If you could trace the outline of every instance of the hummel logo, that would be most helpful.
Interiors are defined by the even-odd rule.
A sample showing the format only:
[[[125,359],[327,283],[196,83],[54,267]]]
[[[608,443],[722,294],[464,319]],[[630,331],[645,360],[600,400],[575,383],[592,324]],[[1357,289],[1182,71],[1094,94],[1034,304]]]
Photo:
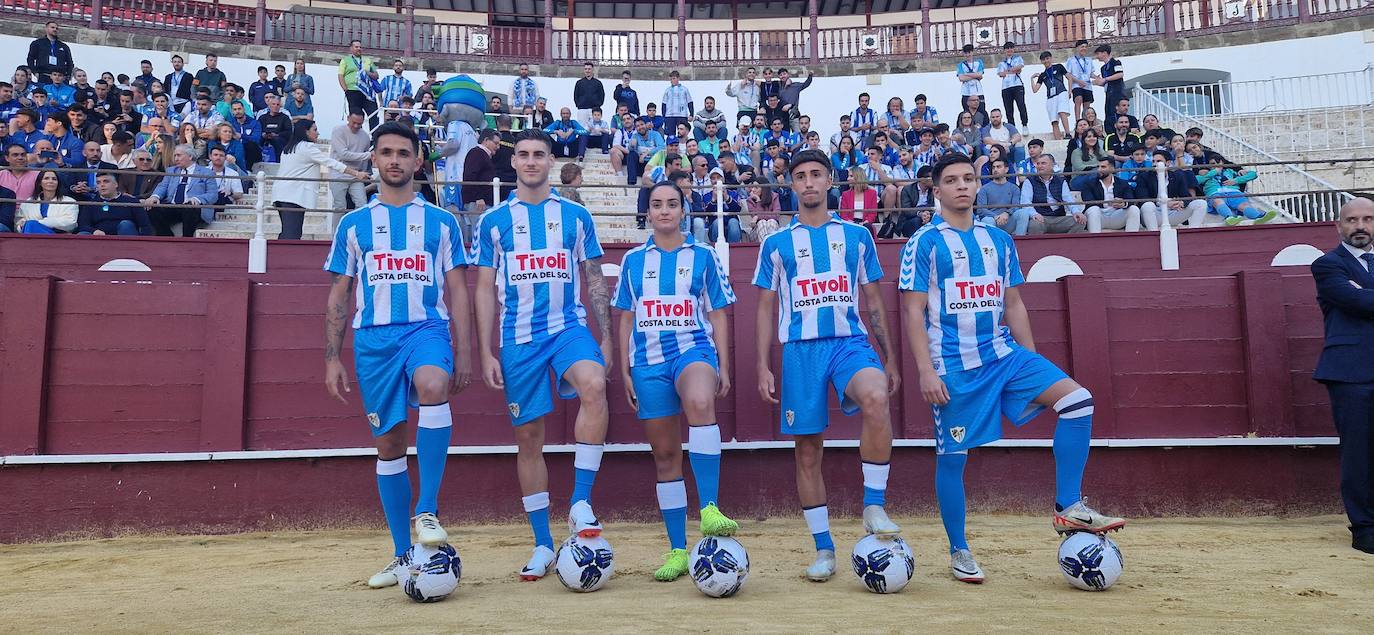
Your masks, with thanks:
[[[965,259],[966,257],[964,250],[953,250],[953,259]]]
[[[388,234],[388,227],[384,225],[375,226],[374,233],[379,234]]]
[[[645,279],[657,279],[657,271],[651,271],[645,271]]]
[[[797,250],[797,258],[806,258],[810,257],[810,250],[806,248],[802,248]]]
[[[526,234],[528,230],[526,226],[522,224],[523,225],[516,225],[514,229],[516,234]]]

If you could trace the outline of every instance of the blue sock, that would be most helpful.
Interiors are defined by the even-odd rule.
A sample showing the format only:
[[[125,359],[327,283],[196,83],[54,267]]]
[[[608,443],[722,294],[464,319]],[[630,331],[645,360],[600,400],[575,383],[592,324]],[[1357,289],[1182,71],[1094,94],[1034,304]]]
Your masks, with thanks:
[[[438,405],[420,405],[416,444],[420,483],[419,496],[415,509],[415,514],[428,512],[437,514],[437,498],[442,481],[450,444],[452,429],[450,405],[446,402]]]
[[[686,539],[687,498],[684,480],[678,479],[671,481],[658,483],[656,488],[658,501],[662,517],[664,521],[671,549],[686,549]]]
[[[548,510],[549,504],[549,492],[540,492],[522,498],[522,503],[530,523],[536,545],[554,549],[554,543],[550,528],[549,514]]]
[[[966,504],[963,474],[968,454],[938,454],[936,458],[936,471],[935,475],[936,493],[942,522],[947,534],[951,552],[961,549],[969,549],[965,535],[966,513]]]
[[[411,489],[407,471],[407,458],[403,456],[392,460],[378,460],[376,464],[377,484],[386,521],[393,540],[395,555],[401,557],[410,547],[410,519]]]
[[[835,546],[829,530],[827,505],[821,505],[803,509],[803,514],[813,538],[816,550],[835,550]]]
[[[1090,449],[1093,402],[1091,395],[1086,389],[1081,388],[1057,402],[1053,408],[1060,414],[1056,427],[1053,442],[1053,451],[1056,469],[1056,490],[1055,497],[1056,511],[1060,511],[1081,501],[1081,485]]]
[[[718,502],[721,443],[719,427],[715,424],[689,427],[689,458],[699,499],[699,506],[703,508],[710,504]]]
[[[592,444],[577,442],[575,450],[575,466],[574,487],[570,503],[574,504],[580,501],[587,501],[590,505],[592,491],[604,448],[603,444]]]
[[[863,483],[863,503],[865,507],[871,505],[885,506],[885,494],[890,466],[890,463],[875,463],[864,461],[862,465]]]

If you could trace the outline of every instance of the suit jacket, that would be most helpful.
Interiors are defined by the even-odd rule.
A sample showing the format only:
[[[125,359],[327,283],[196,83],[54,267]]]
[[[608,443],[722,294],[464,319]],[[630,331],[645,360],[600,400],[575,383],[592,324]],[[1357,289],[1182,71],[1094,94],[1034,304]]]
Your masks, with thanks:
[[[79,183],[86,183],[89,187],[90,181],[90,177],[108,172],[114,172],[118,170],[118,166],[109,162],[101,161],[92,169],[84,159],[77,163],[69,166],[74,169],[84,169],[84,172],[68,172],[64,174],[67,180],[64,190],[66,194],[77,200],[93,200],[99,197],[98,193],[94,187],[90,187],[88,193],[83,195],[72,191],[72,187]]]
[[[185,202],[189,204],[212,204],[219,198],[215,179],[209,169],[195,164],[189,169],[190,175],[187,185]],[[164,177],[153,192],[153,196],[158,197],[160,203],[171,204],[180,180],[178,175],[173,174]],[[209,222],[214,216],[213,208],[202,208],[202,216]],[[170,173],[176,169],[168,169]]]
[[[1100,204],[1108,200],[1120,199],[1125,200],[1136,198],[1135,191],[1131,184],[1116,174],[1113,181],[1113,192],[1109,194],[1105,192],[1101,180],[1095,177],[1081,189],[1082,201],[1085,206]]]
[[[1313,261],[1311,269],[1316,285],[1318,302],[1324,316],[1325,342],[1313,378],[1321,382],[1374,383],[1374,364],[1371,360],[1371,353],[1374,349],[1374,273],[1367,272],[1354,256],[1342,245]]]
[[[186,101],[190,100],[192,93],[192,83],[195,75],[183,70],[183,76],[180,84],[176,86],[176,93],[170,96],[177,101]],[[173,87],[173,83],[174,73],[169,73],[164,78],[163,83],[164,91],[171,92]]]

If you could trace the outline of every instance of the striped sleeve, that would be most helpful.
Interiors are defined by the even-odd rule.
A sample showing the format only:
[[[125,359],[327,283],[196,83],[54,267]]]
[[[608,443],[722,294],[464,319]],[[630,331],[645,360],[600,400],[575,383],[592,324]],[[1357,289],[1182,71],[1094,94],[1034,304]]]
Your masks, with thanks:
[[[860,253],[859,272],[860,276],[859,283],[865,285],[880,281],[883,277],[883,271],[877,254],[876,245],[870,233],[858,227],[856,232],[860,237]]]
[[[595,221],[587,209],[579,206],[577,216],[580,231],[578,261],[591,260],[602,257],[603,251],[597,238]]]
[[[356,277],[356,244],[352,239],[354,232],[354,225],[346,217],[336,231],[329,257],[325,263],[324,270],[341,275]]]
[[[705,268],[706,293],[703,294],[706,299],[706,311],[713,311],[734,304],[737,300],[729,279],[722,266],[715,251],[709,247],[704,249],[709,255],[709,264]]]
[[[445,212],[441,217],[442,221],[439,249],[439,254],[441,261],[441,271],[446,272],[455,268],[468,266],[468,262],[463,245],[461,229],[455,217]]]
[[[480,216],[470,250],[469,263],[484,267],[495,267],[496,247],[494,243],[496,239],[492,221],[492,212]]]
[[[633,308],[633,291],[630,280],[641,274],[634,272],[633,267],[636,251],[630,251],[625,254],[621,263],[620,273],[614,294],[610,304],[617,309],[628,311]]]
[[[927,249],[922,249],[923,237],[930,232],[920,231],[909,239],[902,252],[899,276],[899,290],[919,292],[928,292],[930,258],[926,255]]]
[[[754,285],[761,288],[775,291],[779,289],[777,270],[774,257],[776,253],[775,242],[771,236],[761,244],[753,280]]]

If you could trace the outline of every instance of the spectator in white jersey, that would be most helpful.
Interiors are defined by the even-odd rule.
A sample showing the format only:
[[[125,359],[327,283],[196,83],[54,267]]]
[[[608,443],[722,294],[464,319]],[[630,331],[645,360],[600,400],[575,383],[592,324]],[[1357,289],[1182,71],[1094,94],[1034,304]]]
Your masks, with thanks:
[[[1028,113],[1025,102],[1025,86],[1021,76],[1025,63],[1023,57],[1017,53],[1015,43],[1008,41],[1003,45],[1004,59],[998,64],[998,74],[1002,79],[1002,99],[1008,122],[1016,121],[1016,108],[1020,109],[1021,128],[1028,128]]]

